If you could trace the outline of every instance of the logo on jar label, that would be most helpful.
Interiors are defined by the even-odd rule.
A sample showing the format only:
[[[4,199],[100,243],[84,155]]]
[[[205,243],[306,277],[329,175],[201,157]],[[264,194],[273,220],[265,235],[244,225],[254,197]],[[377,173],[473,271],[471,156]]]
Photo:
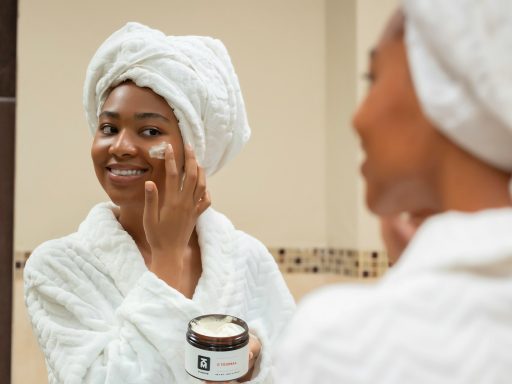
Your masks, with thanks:
[[[211,358],[199,355],[198,356],[198,369],[208,371],[210,370],[210,359]]]

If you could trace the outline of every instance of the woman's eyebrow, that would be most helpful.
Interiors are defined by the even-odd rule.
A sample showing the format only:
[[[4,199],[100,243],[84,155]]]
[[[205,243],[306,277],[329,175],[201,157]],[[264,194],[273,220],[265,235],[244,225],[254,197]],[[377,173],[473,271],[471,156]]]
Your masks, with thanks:
[[[137,120],[151,119],[154,118],[163,120],[167,122],[171,121],[166,117],[158,113],[154,112],[143,112],[139,113],[135,113],[133,117]],[[104,111],[100,113],[99,117],[105,117],[115,119],[120,119],[120,114],[116,112],[110,111]]]
[[[166,117],[160,114],[153,112],[144,112],[142,113],[137,113],[134,115],[136,120],[150,119],[152,118],[161,119],[167,122],[171,121]]]
[[[119,119],[120,117],[119,113],[110,111],[104,111],[100,113],[99,117],[106,117],[115,119]]]

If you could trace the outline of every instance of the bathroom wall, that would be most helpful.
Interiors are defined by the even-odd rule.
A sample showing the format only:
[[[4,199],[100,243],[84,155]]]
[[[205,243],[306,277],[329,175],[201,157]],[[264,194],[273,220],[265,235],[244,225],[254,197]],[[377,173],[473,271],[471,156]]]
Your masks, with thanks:
[[[241,81],[253,134],[251,141],[237,158],[209,181],[215,208],[224,212],[241,228],[253,234],[270,246],[333,246],[350,248],[373,249],[380,247],[375,221],[368,216],[361,198],[362,186],[358,175],[359,147],[350,123],[352,112],[366,90],[360,76],[365,70],[368,49],[375,40],[383,20],[399,0],[303,0],[257,1],[217,0],[214,7],[206,0],[178,1],[149,1],[146,6],[118,1],[105,3],[97,0],[79,3],[73,2],[20,0],[19,51],[15,250],[30,250],[44,240],[72,232],[93,204],[106,199],[94,176],[89,155],[90,137],[82,111],[81,96],[84,73],[91,55],[106,36],[129,20],[137,20],[174,34],[207,34],[221,38],[228,47]]]
[[[90,137],[82,111],[81,96],[85,68],[98,45],[114,30],[130,20],[140,21],[171,34],[208,34],[222,39],[228,48],[240,79],[253,132],[251,141],[237,158],[209,181],[214,207],[228,215],[237,226],[259,238],[277,254],[293,249],[302,254],[302,261],[332,249],[336,255],[354,257],[343,250],[378,251],[382,249],[375,219],[367,213],[363,199],[364,187],[358,173],[361,152],[350,123],[352,112],[366,91],[361,76],[365,69],[368,52],[388,16],[399,0],[204,0],[154,0],[143,3],[91,0],[78,2],[19,0],[17,136],[15,230],[15,250],[22,255],[47,239],[64,235],[74,230],[93,204],[107,199],[96,180],[89,157]],[[44,365],[26,318],[22,304],[21,267],[15,270],[13,372],[13,383],[44,383]],[[354,280],[335,269],[299,271],[286,267],[284,276],[297,299],[314,288],[328,283]]]
[[[20,0],[19,28],[19,80],[16,222],[15,249],[29,250],[46,239],[63,235],[74,230],[94,203],[106,199],[95,178],[89,157],[90,137],[82,109],[82,87],[86,66],[94,51],[107,36],[127,21],[136,20],[160,29],[169,34],[206,34],[221,38],[229,49],[240,79],[254,136],[242,153],[229,165],[209,181],[214,206],[225,213],[241,228],[253,234],[269,245],[326,245],[325,176],[325,85],[326,81],[325,6],[322,0],[264,0],[258,1],[218,0],[213,3],[207,0],[168,1],[128,2],[117,0],[106,2],[95,0],[76,2]],[[349,52],[347,59],[354,60],[354,52]]]

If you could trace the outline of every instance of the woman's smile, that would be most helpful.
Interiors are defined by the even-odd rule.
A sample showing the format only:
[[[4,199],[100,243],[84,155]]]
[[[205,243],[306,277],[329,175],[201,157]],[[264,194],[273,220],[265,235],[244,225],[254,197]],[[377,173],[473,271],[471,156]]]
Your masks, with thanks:
[[[145,175],[149,169],[138,165],[131,164],[127,164],[111,163],[105,167],[108,173],[108,178],[112,183],[117,184],[129,184],[146,178]]]

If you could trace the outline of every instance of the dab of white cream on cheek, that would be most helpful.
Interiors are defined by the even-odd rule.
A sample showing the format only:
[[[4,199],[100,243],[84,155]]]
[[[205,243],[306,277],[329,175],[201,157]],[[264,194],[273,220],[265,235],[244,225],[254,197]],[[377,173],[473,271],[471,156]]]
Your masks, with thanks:
[[[167,148],[168,144],[167,142],[162,142],[149,148],[148,152],[150,157],[153,158],[161,159],[165,159],[165,149]]]

